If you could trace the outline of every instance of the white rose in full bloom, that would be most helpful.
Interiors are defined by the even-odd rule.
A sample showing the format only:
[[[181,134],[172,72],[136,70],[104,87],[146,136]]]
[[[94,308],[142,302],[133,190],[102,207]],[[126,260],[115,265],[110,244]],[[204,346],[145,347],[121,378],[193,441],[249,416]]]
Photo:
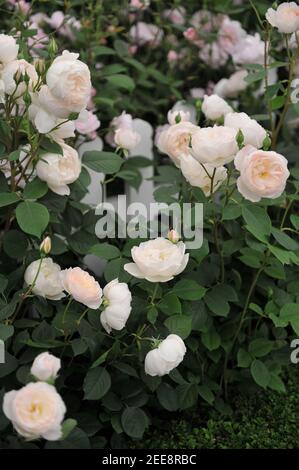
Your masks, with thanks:
[[[64,297],[63,288],[62,283],[60,277],[61,269],[59,265],[53,262],[52,258],[43,258],[41,265],[41,267],[36,280],[35,280],[38,270],[40,264],[40,260],[37,260],[31,263],[27,268],[24,275],[24,280],[27,285],[32,285],[34,281],[34,286],[31,291],[36,295],[46,298],[50,300],[58,300]]]
[[[37,83],[38,79],[38,75],[34,66],[23,59],[10,62],[4,67],[1,77],[4,83],[5,92],[10,95],[13,93],[17,97],[21,96],[25,92],[27,87],[24,81],[16,85],[15,77],[24,79],[26,73],[29,78],[28,89],[31,90],[33,86]]]
[[[90,72],[88,66],[80,60],[78,60],[79,54],[71,53],[68,51],[63,51],[62,55],[61,55],[55,59],[49,68],[46,75],[46,82],[53,97],[61,101],[61,105],[70,112],[79,112],[85,108],[86,108],[91,92],[91,87]]]
[[[264,42],[261,38],[259,33],[255,33],[255,35],[248,35],[240,40],[236,45],[235,49],[233,50],[232,55],[233,61],[237,64],[247,64],[254,63],[254,64],[258,63],[262,64],[264,60],[264,48],[265,50]]]
[[[227,163],[231,162],[234,158],[239,149],[236,140],[237,130],[223,126],[215,126],[213,127],[208,127],[199,129],[192,135],[192,144],[191,153],[193,157],[201,163],[208,163],[216,167],[222,166]]]
[[[43,352],[37,356],[34,360],[30,371],[33,376],[37,379],[41,381],[46,381],[50,379],[55,379],[61,367],[61,360],[53,355],[47,352]]]
[[[61,273],[61,277],[64,290],[70,294],[75,300],[85,305],[91,309],[98,309],[102,302],[102,290],[99,284],[94,277],[87,272],[78,267],[63,270]]]
[[[233,111],[233,109],[228,104],[226,101],[216,94],[214,94],[209,96],[205,94],[204,99],[202,105],[202,111],[208,120],[209,119],[215,121],[220,118]]]
[[[19,47],[17,44],[15,39],[11,36],[3,34],[0,34],[0,61],[1,63],[6,64],[13,61],[17,58]]]
[[[219,188],[223,181],[225,181],[227,177],[227,169],[223,166],[216,168],[212,165],[208,164],[205,164],[203,169],[203,164],[201,164],[191,156],[185,156],[181,158],[181,170],[184,176],[189,183],[195,187],[199,187],[203,191],[206,196],[210,196],[212,188],[214,192]],[[211,181],[213,176],[213,188]]]
[[[159,237],[155,239],[143,242],[138,246],[133,247],[131,253],[134,263],[128,263],[124,265],[124,269],[134,277],[146,279],[151,282],[166,282],[172,279],[176,275],[180,274],[185,268],[188,262],[189,254],[185,254],[185,244],[181,242],[174,244],[170,241],[162,237]]]
[[[158,347],[148,352],[145,358],[145,373],[152,376],[163,376],[170,373],[174,369],[182,362],[186,352],[186,348],[184,342],[179,336],[174,334],[170,334],[160,343]]]
[[[174,162],[177,167],[180,168],[180,157],[183,155],[190,155],[190,147],[191,137],[199,128],[192,123],[183,121],[177,124],[172,125],[167,128],[160,133],[157,143],[160,152],[167,154]]]
[[[230,128],[232,128],[238,131],[241,130],[243,134],[244,138],[244,145],[248,144],[253,146],[257,148],[262,148],[265,137],[266,139],[267,134],[266,130],[255,120],[251,118],[245,113],[241,113],[230,113],[225,116],[224,125]]]
[[[284,33],[291,33],[296,32],[299,28],[299,6],[294,2],[284,2],[279,5],[276,10],[269,8],[266,13],[266,19],[272,26],[277,28],[279,32]]]
[[[180,122],[186,122],[190,121],[190,112],[181,110],[173,110],[173,109],[168,111],[167,118],[170,125],[174,125]]]
[[[65,119],[69,117],[70,112],[69,108],[66,106],[65,101],[53,95],[47,85],[42,85],[38,93],[38,97],[39,105],[50,114],[51,114],[57,118]]]
[[[223,98],[234,98],[238,96],[238,94],[246,89],[248,85],[246,81],[244,80],[248,73],[246,70],[239,70],[234,73],[228,78],[223,78],[215,85],[214,92],[216,94]]]
[[[61,397],[57,392],[55,387],[45,382],[38,382],[36,383],[30,383],[17,391],[13,390],[4,395],[3,404],[3,411],[5,415],[12,423],[16,431],[24,437],[31,440],[41,438],[52,441],[59,440],[62,436],[61,426],[66,410],[65,405]]]
[[[112,329],[119,330],[123,329],[129,317],[131,310],[131,304],[132,298],[131,293],[126,283],[119,282],[118,279],[114,279],[106,285],[103,291],[105,308],[101,314],[100,318],[102,325],[107,332],[110,333]]]
[[[81,170],[81,162],[77,151],[68,145],[61,141],[59,141],[63,151],[63,155],[51,153],[43,154],[36,165],[36,171],[37,175],[41,180],[46,182],[51,190],[55,193],[61,195],[70,195],[70,190],[67,185],[74,182],[79,177]]]
[[[237,182],[237,186],[240,193],[247,199],[253,202],[257,202],[264,198],[275,198],[281,195],[285,188],[286,182],[289,176],[288,163],[285,157],[273,151],[265,151],[259,150],[248,144],[238,152],[234,162],[236,169],[241,172]]]
[[[46,99],[48,91],[45,90],[46,86],[42,86],[39,93],[31,93],[31,103],[28,109],[29,114],[29,118],[40,134],[48,134],[55,140],[60,139],[64,139],[75,136],[75,121],[68,121],[64,118],[56,117],[59,113],[58,108],[51,108],[52,101]],[[59,108],[62,115],[66,109],[63,108]],[[56,115],[52,113],[56,111]],[[69,114],[67,111],[67,117]]]
[[[138,144],[140,142],[141,138],[140,134],[133,130],[134,129],[122,128],[123,127],[116,129],[114,135],[114,140],[116,145],[123,149],[130,150],[134,149]]]

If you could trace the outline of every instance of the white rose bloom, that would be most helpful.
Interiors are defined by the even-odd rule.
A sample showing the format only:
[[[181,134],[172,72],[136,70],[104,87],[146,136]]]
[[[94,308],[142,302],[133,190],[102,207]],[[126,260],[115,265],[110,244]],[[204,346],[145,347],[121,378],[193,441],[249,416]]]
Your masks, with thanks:
[[[256,121],[248,116],[247,114],[242,112],[243,113],[230,113],[225,116],[224,125],[230,128],[232,128],[238,131],[241,130],[243,134],[244,138],[244,145],[248,144],[260,149],[263,145],[264,139],[266,138],[267,134],[266,130]]]
[[[224,116],[228,113],[233,111],[233,109],[228,104],[228,103],[219,96],[215,94],[209,96],[205,94],[204,99],[202,105],[202,111],[206,117],[206,118],[214,121]]]
[[[23,59],[10,62],[4,67],[1,77],[4,83],[5,92],[10,95],[14,93],[16,97],[21,96],[26,90],[27,86],[24,81],[16,85],[15,77],[24,79],[26,73],[29,78],[28,90],[31,90],[33,86],[37,83],[38,79],[38,75],[34,66]]]
[[[77,151],[62,141],[58,141],[63,151],[63,155],[50,153],[43,154],[36,165],[36,171],[37,175],[41,180],[46,182],[51,190],[55,193],[61,195],[70,195],[70,190],[67,185],[72,183],[79,178],[81,170],[81,162]]]
[[[63,51],[62,55],[61,55],[55,59],[49,68],[46,75],[46,82],[53,97],[61,101],[61,106],[63,106],[70,112],[79,112],[86,107],[90,97],[91,91],[90,71],[87,65],[78,59],[79,54],[71,53],[68,51]]]
[[[101,314],[100,318],[102,325],[107,332],[110,333],[112,329],[119,330],[124,328],[129,317],[131,310],[131,304],[132,296],[127,284],[118,282],[118,279],[114,279],[106,285],[103,291],[105,308]]]
[[[3,411],[5,415],[12,423],[16,431],[24,437],[31,440],[41,438],[52,441],[60,439],[62,435],[61,426],[66,410],[65,405],[61,397],[57,392],[54,386],[44,382],[38,382],[36,383],[29,383],[18,391],[13,390],[4,395],[3,404]]]
[[[272,26],[277,28],[279,32],[289,34],[295,32],[299,29],[299,6],[294,2],[284,2],[277,7],[277,11],[272,8],[269,8],[266,13],[266,19]]]
[[[36,295],[46,298],[50,300],[58,300],[64,297],[63,288],[60,278],[61,269],[59,265],[53,262],[52,258],[43,258],[41,265],[41,267],[36,280],[33,287],[32,292]],[[40,260],[36,260],[30,264],[27,268],[25,272],[24,277],[25,282],[28,286],[33,284],[34,281],[37,274],[40,263]]]
[[[4,64],[6,64],[13,61],[17,58],[19,47],[17,44],[15,39],[11,36],[6,35],[4,34],[0,34],[0,61]]]
[[[65,101],[61,99],[54,96],[47,85],[43,85],[40,89],[38,94],[38,98],[40,106],[44,109],[50,114],[58,118],[65,119],[69,117],[70,111],[68,107],[66,106]]]
[[[159,150],[163,153],[167,154],[174,162],[177,167],[180,167],[180,159],[182,155],[190,155],[190,147],[191,137],[199,128],[191,123],[183,121],[177,124],[170,126],[161,132],[158,139],[157,144]]]
[[[163,376],[170,373],[174,369],[183,361],[184,356],[186,352],[186,348],[184,342],[179,336],[174,334],[170,334],[170,335],[160,343],[158,347],[148,352],[145,358],[145,373],[152,376]]]
[[[50,109],[49,105],[50,101],[46,103],[44,101],[44,97],[42,94],[44,89],[44,85],[38,94],[33,92],[31,95],[31,103],[28,110],[29,112],[29,118],[36,128],[40,134],[48,134],[55,140],[60,139],[64,139],[75,136],[75,121],[66,121],[66,119],[57,117]],[[69,115],[68,111],[66,115]]]
[[[210,196],[211,192],[211,180],[215,170],[213,181],[213,193],[219,188],[223,181],[225,181],[227,177],[227,169],[223,166],[216,168],[212,165],[208,164],[205,164],[203,169],[203,164],[201,164],[190,155],[182,157],[181,162],[181,170],[184,176],[189,183],[195,187],[199,187],[203,191],[206,196]]]
[[[133,276],[146,279],[151,282],[166,282],[172,279],[176,275],[180,274],[185,268],[188,262],[189,254],[185,254],[185,244],[181,242],[174,244],[170,241],[161,237],[156,238],[156,239],[143,242],[138,246],[132,248],[131,253],[134,263],[128,263],[124,265],[124,269]]]
[[[186,122],[190,121],[190,112],[186,111],[178,110],[169,110],[167,116],[168,121],[170,125],[174,125],[180,122]]]
[[[114,140],[116,145],[123,149],[130,150],[134,149],[138,144],[140,142],[141,138],[140,134],[135,131],[132,129],[123,128],[119,128],[115,130],[114,136]]]
[[[37,356],[34,360],[30,371],[33,376],[37,379],[41,381],[45,381],[56,378],[59,371],[61,367],[61,360],[53,355],[47,352],[43,352]]]
[[[275,198],[280,196],[284,191],[289,174],[288,167],[288,162],[284,156],[273,151],[267,151],[259,150],[248,144],[239,151],[234,161],[236,169],[240,171],[240,175],[237,181],[237,186],[239,191],[244,197],[244,198],[253,202],[257,202],[264,198]]]
[[[224,98],[234,98],[238,96],[238,94],[246,89],[248,85],[246,81],[244,80],[248,73],[246,70],[239,70],[233,74],[227,79],[226,78],[222,79],[216,84],[214,89],[214,93]]]
[[[213,127],[208,127],[199,129],[192,135],[192,144],[191,153],[193,157],[201,163],[208,163],[216,167],[222,166],[227,163],[231,162],[239,149],[236,140],[237,130],[223,126],[215,126]]]
[[[61,277],[64,290],[70,294],[75,300],[85,305],[91,309],[98,309],[102,302],[102,290],[99,284],[94,277],[87,272],[78,267],[63,270],[61,273]]]

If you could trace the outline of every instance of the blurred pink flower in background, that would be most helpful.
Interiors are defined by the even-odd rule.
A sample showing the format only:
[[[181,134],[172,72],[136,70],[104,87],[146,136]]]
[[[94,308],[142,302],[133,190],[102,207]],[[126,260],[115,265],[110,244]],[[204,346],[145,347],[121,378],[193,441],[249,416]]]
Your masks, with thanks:
[[[163,35],[163,30],[156,26],[152,24],[148,24],[144,22],[139,22],[130,28],[129,34],[131,38],[136,44],[141,45],[150,44],[153,48],[159,45],[162,39]]]
[[[79,117],[75,122],[75,126],[77,131],[81,134],[86,135],[91,139],[95,139],[97,135],[96,131],[100,126],[100,122],[97,117],[92,111],[84,110],[84,111],[80,113]]]
[[[25,0],[7,0],[7,3],[16,9],[19,9],[22,13],[27,14],[31,8],[30,3],[29,3]]]
[[[180,6],[180,7],[172,9],[168,9],[163,12],[163,16],[171,21],[173,24],[182,25],[185,23],[185,18],[186,12],[185,8]]]
[[[178,59],[178,55],[176,51],[172,50],[170,50],[167,55],[167,59],[169,63],[173,63],[177,61]]]

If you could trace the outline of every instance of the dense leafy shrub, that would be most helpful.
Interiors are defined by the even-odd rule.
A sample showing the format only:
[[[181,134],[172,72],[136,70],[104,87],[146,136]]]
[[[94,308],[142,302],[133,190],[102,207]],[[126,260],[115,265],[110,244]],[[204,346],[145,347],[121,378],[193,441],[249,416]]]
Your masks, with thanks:
[[[298,375],[294,369],[287,381],[287,394],[281,400],[281,395],[274,391],[260,392],[251,396],[243,394],[233,398],[233,413],[229,416],[224,416],[210,411],[203,412],[201,409],[196,417],[192,416],[180,420],[171,422],[170,431],[162,432],[157,431],[151,436],[136,444],[137,448],[196,449],[204,448],[215,449],[244,449],[259,449],[263,448],[270,449],[289,449],[298,448],[299,437],[297,424],[298,418]]]

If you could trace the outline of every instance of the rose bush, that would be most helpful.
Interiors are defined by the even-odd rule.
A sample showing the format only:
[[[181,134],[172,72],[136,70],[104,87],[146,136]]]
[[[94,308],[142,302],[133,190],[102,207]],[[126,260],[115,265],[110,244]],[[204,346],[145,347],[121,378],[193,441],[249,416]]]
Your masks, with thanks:
[[[297,159],[298,137],[298,106],[293,82],[298,66],[298,6],[293,2],[272,7],[258,2],[207,2],[207,8],[200,11],[197,2],[122,2],[78,2],[62,11],[60,2],[42,2],[38,10],[27,1],[7,1],[0,23],[0,339],[4,342],[5,362],[0,364],[0,448],[119,447],[128,439],[140,439],[147,428],[169,418],[170,413],[211,405],[220,413],[230,413],[229,396],[232,388],[254,392],[258,386],[284,392],[281,370],[289,360],[291,339],[299,334],[298,310],[299,232],[298,200],[299,178]],[[105,217],[84,201],[91,181],[90,170],[97,173],[105,195],[127,185],[138,191],[142,181],[143,169],[153,167],[154,199],[161,203],[202,203],[204,219],[199,228],[192,208],[187,226],[203,230],[203,245],[191,249],[182,229],[173,222],[172,230],[153,238],[100,238],[96,227]],[[150,122],[156,132],[155,161],[131,153],[144,137],[134,127],[134,116]],[[96,256],[102,267],[100,272],[87,263],[90,255]],[[84,150],[86,142],[95,139],[94,150]]]

